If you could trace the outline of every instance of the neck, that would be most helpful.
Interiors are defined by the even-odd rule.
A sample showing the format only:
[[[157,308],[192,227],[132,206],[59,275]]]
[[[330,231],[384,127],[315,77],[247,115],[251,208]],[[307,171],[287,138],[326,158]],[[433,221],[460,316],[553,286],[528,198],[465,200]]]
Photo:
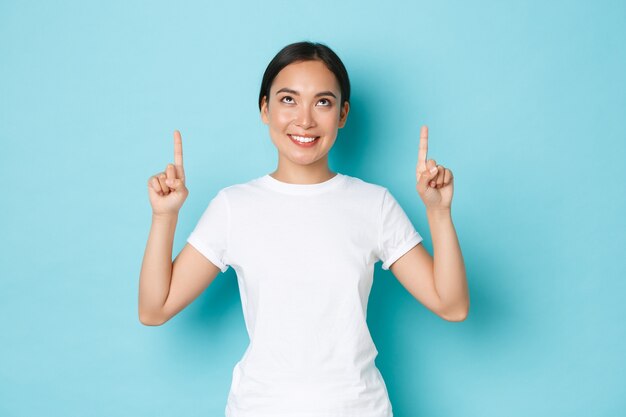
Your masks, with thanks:
[[[301,184],[314,184],[324,182],[334,177],[336,173],[330,170],[326,159],[325,161],[319,161],[319,164],[306,165],[306,166],[294,164],[281,163],[280,160],[276,170],[269,175],[278,180],[286,183]]]

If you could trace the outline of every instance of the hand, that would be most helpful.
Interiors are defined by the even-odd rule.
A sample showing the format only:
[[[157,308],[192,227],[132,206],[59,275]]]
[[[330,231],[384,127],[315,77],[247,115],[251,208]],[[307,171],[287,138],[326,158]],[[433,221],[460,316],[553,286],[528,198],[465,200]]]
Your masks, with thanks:
[[[185,185],[185,179],[183,163],[182,144],[182,140],[179,130],[174,131],[174,165],[168,164],[165,171],[158,173],[148,179],[148,187],[150,202],[152,206],[153,214],[160,215],[177,215],[184,202],[188,195],[188,190]]]
[[[416,188],[427,209],[433,209],[435,210],[444,209],[450,210],[453,194],[453,176],[450,170],[440,165],[437,165],[435,160],[427,160],[428,142],[428,126],[422,126],[421,128],[416,175],[417,183]]]

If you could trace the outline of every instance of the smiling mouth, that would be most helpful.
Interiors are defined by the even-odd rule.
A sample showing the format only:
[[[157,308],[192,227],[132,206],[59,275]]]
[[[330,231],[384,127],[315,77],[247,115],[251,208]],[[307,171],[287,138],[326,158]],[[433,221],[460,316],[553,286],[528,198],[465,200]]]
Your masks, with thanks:
[[[289,137],[294,140],[301,143],[310,143],[320,138],[320,136],[302,136],[298,135],[288,134]]]

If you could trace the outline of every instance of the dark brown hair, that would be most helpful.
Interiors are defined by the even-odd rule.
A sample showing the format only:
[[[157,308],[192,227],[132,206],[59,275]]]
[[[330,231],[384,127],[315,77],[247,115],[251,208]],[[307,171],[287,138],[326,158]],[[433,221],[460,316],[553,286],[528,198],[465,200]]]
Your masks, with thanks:
[[[262,81],[259,96],[259,109],[261,109],[262,100],[264,96],[269,96],[269,92],[274,79],[281,70],[288,65],[295,62],[304,61],[317,60],[322,61],[335,76],[339,84],[341,93],[341,105],[349,101],[350,93],[350,84],[348,74],[344,65],[338,56],[327,46],[323,44],[304,41],[287,45],[277,53],[275,57],[271,60],[266,69]]]

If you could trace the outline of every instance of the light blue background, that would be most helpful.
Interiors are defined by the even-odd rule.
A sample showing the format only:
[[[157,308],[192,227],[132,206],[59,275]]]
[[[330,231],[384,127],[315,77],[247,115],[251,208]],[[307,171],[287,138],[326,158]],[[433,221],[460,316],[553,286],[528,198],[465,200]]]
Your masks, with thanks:
[[[412,298],[391,274],[377,266],[367,319],[380,354],[376,360],[387,384],[396,417],[615,416],[626,410],[625,247],[626,179],[626,4],[622,1],[586,2],[338,1],[189,2],[85,1],[0,2],[0,173],[2,181],[0,327],[0,416],[222,416],[233,369],[248,344],[233,269],[221,275],[197,300],[162,327],[143,327],[137,316],[138,278],[151,220],[146,181],[173,160],[173,129],[182,130],[189,196],[181,211],[173,252],[178,253],[206,205],[220,188],[271,172],[276,166],[276,153],[257,110],[258,89],[266,64],[283,45],[300,40],[324,41],[340,55],[349,70],[353,88],[351,115],[330,155],[332,169],[389,187],[433,250],[422,202],[414,189],[419,125],[430,126],[430,156],[456,174],[453,218],[466,262],[472,307],[467,321],[454,323],[443,321]]]

